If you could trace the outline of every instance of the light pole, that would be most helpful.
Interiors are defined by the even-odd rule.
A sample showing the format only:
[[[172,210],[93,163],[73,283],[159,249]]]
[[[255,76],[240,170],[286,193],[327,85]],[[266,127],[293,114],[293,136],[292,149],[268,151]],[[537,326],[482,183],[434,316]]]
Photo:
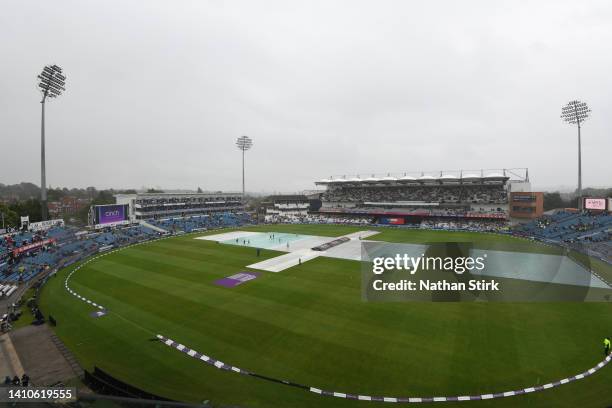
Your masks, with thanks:
[[[42,111],[41,112],[41,212],[42,220],[47,220],[48,216],[46,181],[45,148],[45,105],[47,98],[57,98],[65,89],[65,82],[66,78],[62,73],[62,68],[56,65],[47,65],[37,77],[39,81],[38,86],[43,96],[41,102]]]
[[[588,118],[590,112],[591,112],[586,103],[577,100],[573,100],[563,107],[562,110],[561,119],[568,123],[577,125],[578,133],[578,189],[579,209],[583,210],[582,195],[582,186],[581,151],[581,123]]]
[[[236,145],[238,149],[242,151],[242,201],[244,206],[245,198],[245,167],[244,162],[245,156],[245,152],[251,148],[253,144],[252,140],[247,136],[242,136],[236,139]]]

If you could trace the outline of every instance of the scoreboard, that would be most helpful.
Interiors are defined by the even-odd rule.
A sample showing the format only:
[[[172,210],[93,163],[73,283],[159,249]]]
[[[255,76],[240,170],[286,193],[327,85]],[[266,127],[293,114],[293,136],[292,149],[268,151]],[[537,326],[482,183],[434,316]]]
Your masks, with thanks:
[[[112,205],[96,205],[93,210],[95,228],[101,228],[125,224],[129,224],[129,206],[126,204],[116,204]]]
[[[610,211],[612,208],[610,205],[612,203],[612,199],[600,198],[585,197],[583,200],[583,208],[589,210],[602,211],[606,211],[606,210]]]

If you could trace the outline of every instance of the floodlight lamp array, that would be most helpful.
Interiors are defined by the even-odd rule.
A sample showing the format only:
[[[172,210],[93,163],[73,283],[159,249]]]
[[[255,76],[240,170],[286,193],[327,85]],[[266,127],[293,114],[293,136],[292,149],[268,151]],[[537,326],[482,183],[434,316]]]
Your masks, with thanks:
[[[591,111],[586,103],[577,100],[573,100],[563,107],[562,110],[561,119],[568,123],[573,124],[579,124],[585,121],[588,117]]]
[[[237,146],[239,150],[245,151],[250,149],[251,148],[253,144],[252,139],[251,139],[247,136],[242,136],[236,139],[236,146]]]
[[[38,87],[43,95],[43,101],[47,98],[55,98],[61,95],[62,92],[65,91],[66,76],[62,72],[62,68],[56,65],[48,65],[43,68],[43,71],[38,76]]]

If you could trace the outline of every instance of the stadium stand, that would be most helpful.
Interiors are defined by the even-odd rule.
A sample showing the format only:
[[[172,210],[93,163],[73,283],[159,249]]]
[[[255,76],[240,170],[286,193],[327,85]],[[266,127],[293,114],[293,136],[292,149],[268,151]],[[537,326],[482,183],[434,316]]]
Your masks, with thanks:
[[[127,205],[133,210],[133,216],[138,220],[147,220],[153,218],[165,218],[182,217],[216,213],[236,213],[244,210],[241,193],[215,192],[201,193],[153,193],[119,194],[115,195],[116,200],[116,204]]]
[[[363,216],[334,216],[315,214],[299,215],[277,214],[279,215],[274,215],[267,218],[269,223],[305,224],[336,224],[359,225],[375,224],[375,220],[373,217]]]
[[[440,172],[436,175],[424,175],[414,177],[406,174],[396,177],[392,176],[360,178],[356,177],[333,178],[320,180],[314,183],[326,187],[321,196],[321,205],[317,213],[333,217],[371,217],[379,224],[410,224],[416,227],[428,218],[431,222],[428,227],[440,227],[445,224],[453,228],[479,229],[478,223],[487,230],[507,227],[501,220],[509,220],[509,199],[510,191],[523,191],[530,188],[527,170],[521,175],[514,171],[502,169],[494,172],[482,170],[471,172],[456,171],[453,175],[446,172]]]
[[[517,235],[534,238],[553,243],[565,244],[572,248],[607,260],[612,261],[612,214],[584,212],[574,212],[562,210],[554,213],[515,227],[512,232]]]
[[[593,214],[589,212],[579,212],[559,211],[551,215],[543,217],[521,225],[516,227],[514,231],[521,234],[533,236],[552,241],[563,242],[602,242],[610,240],[612,228],[612,215],[603,213],[601,214]]]
[[[410,228],[433,229],[459,230],[478,231],[506,231],[510,228],[504,220],[491,220],[487,221],[477,220],[453,220],[433,218],[429,219],[424,218],[417,222],[403,225],[403,227]],[[307,224],[333,224],[356,225],[375,225],[379,226],[384,225],[377,223],[377,218],[370,216],[335,216],[316,214],[309,214],[305,216],[280,215],[271,219],[270,223]]]
[[[247,213],[232,213],[227,212],[223,213],[214,213],[209,215],[205,215],[189,217],[179,217],[163,219],[148,219],[147,223],[158,227],[170,232],[184,232],[186,233],[201,230],[211,229],[223,227],[229,227],[242,225],[251,221],[251,216]]]
[[[394,186],[370,186],[366,184],[358,186],[328,186],[327,190],[323,195],[323,200],[329,202],[346,203],[385,202],[408,201],[419,201],[437,203],[458,203],[481,204],[508,204],[508,195],[504,184],[500,183],[495,185],[466,186],[462,185],[434,186],[414,186],[410,185]]]
[[[141,224],[123,227],[111,228],[87,232],[67,227],[56,227],[44,232],[16,232],[0,237],[0,282],[3,286],[0,295],[5,295],[12,283],[22,283],[27,282],[44,273],[69,264],[97,252],[138,242],[152,239],[165,234]],[[246,213],[233,213],[225,212],[207,216],[185,217],[162,220],[151,220],[152,223],[166,229],[167,233],[180,233],[219,228],[240,226],[251,222],[251,216]]]

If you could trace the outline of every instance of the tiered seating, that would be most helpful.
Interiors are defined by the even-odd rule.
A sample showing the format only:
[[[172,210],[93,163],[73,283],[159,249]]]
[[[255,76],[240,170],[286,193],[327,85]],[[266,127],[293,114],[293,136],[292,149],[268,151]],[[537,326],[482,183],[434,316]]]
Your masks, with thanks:
[[[592,214],[587,212],[581,213],[560,211],[552,215],[540,218],[515,228],[514,232],[521,235],[525,235],[556,242],[568,244],[574,248],[612,261],[612,215],[608,214]]]
[[[612,215],[602,214],[578,213],[572,213],[561,211],[553,215],[541,218],[530,222],[516,228],[515,231],[544,239],[563,242],[574,242],[583,240],[590,241],[600,241],[608,239],[607,232],[612,229]]]
[[[480,185],[476,186],[468,185],[438,186],[415,186],[409,185],[399,186],[375,187],[363,185],[359,186],[329,186],[323,196],[323,201],[332,202],[349,202],[353,203],[376,202],[415,201],[448,203],[495,204],[508,203],[507,192],[504,185],[499,185]]]
[[[612,236],[611,234],[607,242],[600,242],[589,244],[587,245],[588,249],[608,260],[612,263]]]
[[[56,245],[46,249],[41,248],[23,255],[14,262],[6,256],[0,258],[0,284],[5,285],[12,282],[26,282],[32,279],[48,268],[54,268],[62,265],[66,262],[109,246],[122,246],[132,243],[157,238],[161,233],[143,225],[122,228],[110,229],[79,236],[75,235],[75,230],[64,227],[56,227],[44,233],[13,233],[9,239],[0,239],[0,250],[6,253],[12,249],[44,238],[55,238]],[[250,216],[245,213],[236,214],[230,213],[220,213],[207,216],[201,216],[154,221],[153,223],[169,230],[190,232],[199,229],[208,229],[242,225],[250,221]]]
[[[59,227],[54,227],[47,231],[47,236],[56,240],[56,242],[60,243],[74,240],[74,236],[75,230],[71,228]]]
[[[94,238],[94,241],[101,246],[113,245],[115,243],[116,239],[116,235],[112,232],[104,232]]]
[[[180,217],[155,220],[156,219],[147,220],[147,222],[170,232],[190,232],[200,230],[224,227],[229,227],[242,225],[250,222],[251,218],[249,214],[245,213],[214,213],[216,214],[188,217]]]

